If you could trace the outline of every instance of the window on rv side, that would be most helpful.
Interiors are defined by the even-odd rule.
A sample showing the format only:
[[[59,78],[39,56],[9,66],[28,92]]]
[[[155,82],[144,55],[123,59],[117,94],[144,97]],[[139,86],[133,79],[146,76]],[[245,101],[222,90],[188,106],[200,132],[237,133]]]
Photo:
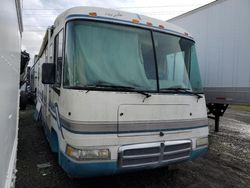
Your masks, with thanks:
[[[56,81],[55,85],[56,87],[60,87],[61,83],[61,79],[62,65],[62,53],[63,45],[62,47],[63,43],[63,30],[62,30],[56,35],[54,43],[54,61],[56,68]]]

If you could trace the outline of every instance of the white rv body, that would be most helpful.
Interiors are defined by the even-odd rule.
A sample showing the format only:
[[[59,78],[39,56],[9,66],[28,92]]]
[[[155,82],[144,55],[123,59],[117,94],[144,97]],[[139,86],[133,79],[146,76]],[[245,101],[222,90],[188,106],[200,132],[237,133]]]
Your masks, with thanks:
[[[11,0],[3,0],[1,2],[2,8],[0,14],[0,73],[0,133],[0,142],[1,140],[0,148],[1,152],[0,159],[0,187],[6,188],[13,187],[15,182],[16,164],[15,166],[16,160],[17,145],[18,125],[19,101],[19,89],[20,69],[21,47],[22,20],[21,17],[21,6],[19,1]]]
[[[61,83],[59,86],[42,84],[42,68],[45,63],[53,64],[56,56],[57,35],[60,42],[60,32],[62,32],[63,39],[62,72],[65,71],[65,49],[68,48],[65,37],[70,31],[66,28],[68,23],[76,22],[94,24],[99,23],[109,27],[125,26],[131,28],[145,29],[152,34],[153,31],[169,34],[173,37],[177,36],[184,40],[193,41],[192,37],[186,31],[171,24],[158,20],[140,15],[114,10],[92,7],[76,7],[66,11],[57,17],[53,26],[49,28],[44,38],[34,70],[38,70],[37,101],[37,117],[41,116],[52,151],[58,152],[60,166],[72,177],[85,177],[111,174],[124,171],[145,168],[153,168],[187,160],[197,157],[207,151],[207,144],[208,128],[204,94],[195,95],[182,92],[169,92],[165,93],[149,92],[150,96],[144,93],[127,90],[85,88],[70,88]],[[111,42],[106,46],[112,46]],[[95,56],[101,56],[100,52]],[[64,72],[62,79],[66,76]]]
[[[237,104],[250,105],[250,57],[249,48],[250,38],[248,36],[250,32],[250,25],[248,24],[250,16],[250,0],[241,0],[237,1],[233,0],[218,0],[179,16],[167,21],[185,28],[192,33],[196,41],[198,58],[200,66],[203,84],[207,102],[208,103]]]

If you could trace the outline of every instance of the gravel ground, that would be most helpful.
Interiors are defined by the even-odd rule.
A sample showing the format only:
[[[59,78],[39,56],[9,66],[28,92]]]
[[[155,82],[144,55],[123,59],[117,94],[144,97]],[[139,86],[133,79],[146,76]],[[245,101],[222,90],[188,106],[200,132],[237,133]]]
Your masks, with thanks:
[[[231,108],[227,110],[223,118],[221,118],[220,132],[214,133],[214,129],[213,120],[209,121],[210,130],[209,139],[210,144],[208,153],[196,160],[172,166],[168,169],[164,168],[147,171],[97,178],[77,180],[68,178],[64,171],[58,166],[55,155],[50,151],[49,146],[45,138],[42,127],[38,126],[32,119],[32,109],[30,106],[28,110],[20,112],[19,136],[17,162],[17,173],[16,188],[28,188],[37,187],[41,188],[50,187],[59,187],[61,188],[68,187],[72,188],[77,187],[120,187],[122,188],[139,187],[151,188],[164,187],[250,187],[250,111],[239,110]],[[41,168],[36,166],[43,163],[48,164],[47,167]]]

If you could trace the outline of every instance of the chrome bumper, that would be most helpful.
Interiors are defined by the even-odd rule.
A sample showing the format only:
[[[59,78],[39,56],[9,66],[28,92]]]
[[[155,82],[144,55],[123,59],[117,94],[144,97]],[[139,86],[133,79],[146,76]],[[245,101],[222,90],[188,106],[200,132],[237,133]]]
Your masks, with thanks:
[[[192,149],[192,144],[191,140],[180,140],[176,141],[170,141],[160,142],[148,143],[128,145],[122,146],[119,148],[118,155],[119,168],[139,167],[152,166],[158,166],[175,162],[186,160],[190,158]]]

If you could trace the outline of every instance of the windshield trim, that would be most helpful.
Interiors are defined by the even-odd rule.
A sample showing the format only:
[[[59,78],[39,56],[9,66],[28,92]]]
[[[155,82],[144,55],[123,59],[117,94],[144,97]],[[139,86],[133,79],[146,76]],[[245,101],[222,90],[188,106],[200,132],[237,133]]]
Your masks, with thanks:
[[[156,91],[152,90],[138,90],[136,89],[132,91],[133,90],[123,89],[108,88],[104,88],[96,87],[97,88],[90,87],[74,88],[70,88],[70,86],[66,86],[62,88],[65,89],[70,90],[87,91],[85,92],[90,91],[107,91],[120,92],[133,93],[140,92],[144,92],[152,94],[160,94],[158,95],[167,94],[171,94],[186,95],[190,95],[187,93],[175,91],[173,90],[174,91],[170,91],[172,90],[166,91],[167,90],[159,92],[155,90]],[[195,94],[199,94],[204,95],[204,92],[192,92]],[[74,87],[73,85],[72,87]]]
[[[64,86],[63,89],[81,90],[92,91],[108,91],[123,92],[129,92],[133,93],[138,92],[156,93],[158,93],[157,90],[142,90],[134,89],[134,90],[123,88],[125,89],[119,88],[112,88],[96,87],[92,87],[84,86],[77,88],[69,88],[71,87],[75,87],[73,86]]]
[[[64,26],[63,44],[62,71],[61,83],[61,87],[64,89],[68,89],[64,82],[64,76],[65,58],[66,38],[67,28],[67,24],[72,21],[77,21],[79,20],[84,22],[85,21],[97,22],[106,23],[112,25],[118,25],[141,29],[150,31],[151,35],[151,39],[153,44],[153,48],[155,64],[156,70],[157,86],[156,90],[141,90],[135,89],[134,91],[140,91],[149,93],[164,94],[177,94],[186,95],[186,93],[182,93],[174,91],[161,91],[160,88],[158,74],[158,68],[156,55],[154,38],[153,33],[156,32],[165,34],[182,38],[190,41],[194,43],[195,45],[195,41],[191,38],[188,38],[179,34],[177,34],[171,33],[171,30],[164,30],[158,29],[155,27],[151,27],[144,25],[138,25],[132,24],[128,22],[114,22],[107,20],[93,19],[92,17],[88,18],[89,17],[86,17],[82,18],[77,18],[67,19]],[[132,92],[130,91],[124,91],[119,89],[109,88],[93,88],[83,87],[83,90],[103,91],[107,91],[128,92]],[[204,94],[204,92],[194,92],[192,93],[199,94]],[[74,89],[77,90],[81,90],[79,89]]]
[[[80,14],[71,14],[73,15],[68,15],[66,18],[66,23],[70,21],[77,20],[88,20],[86,21],[92,20],[90,21],[104,22],[117,25],[125,25],[139,28],[143,28],[151,30],[153,30],[166,33],[188,39],[194,41],[193,37],[177,31],[172,30],[165,28],[163,29],[153,25],[154,26],[149,26],[140,22],[136,24],[128,20],[124,20],[120,19],[107,17],[101,16],[97,16],[93,17],[88,15]]]
[[[151,37],[153,49],[154,57],[155,66],[156,72],[156,77],[157,81],[156,79],[157,85],[157,92],[160,93],[160,85],[159,76],[158,72],[159,74],[158,69],[158,65],[156,51],[155,43],[154,38],[154,34],[152,30],[151,33]]]

